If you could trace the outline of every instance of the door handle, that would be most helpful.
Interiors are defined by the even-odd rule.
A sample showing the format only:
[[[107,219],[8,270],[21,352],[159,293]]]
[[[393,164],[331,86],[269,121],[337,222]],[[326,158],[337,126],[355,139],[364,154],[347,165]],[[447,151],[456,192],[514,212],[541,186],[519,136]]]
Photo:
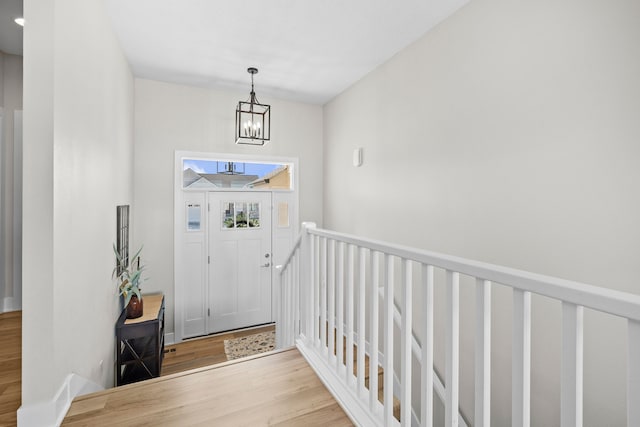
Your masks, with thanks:
[[[262,265],[260,266],[263,267],[270,267],[270,263],[268,262]]]

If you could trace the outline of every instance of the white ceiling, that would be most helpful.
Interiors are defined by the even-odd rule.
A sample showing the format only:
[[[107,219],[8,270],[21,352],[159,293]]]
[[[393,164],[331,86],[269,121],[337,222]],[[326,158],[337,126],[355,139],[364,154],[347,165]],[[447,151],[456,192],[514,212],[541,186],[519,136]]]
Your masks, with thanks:
[[[140,77],[201,87],[239,90],[249,92],[250,77],[246,70],[250,65],[260,70],[255,79],[256,95],[319,104],[324,104],[417,39],[470,0],[463,0],[231,0],[105,0],[115,31],[135,75]],[[22,0],[0,0],[0,51],[22,55],[22,29],[12,21],[22,13]]]
[[[258,98],[262,95],[317,104],[324,104],[421,36],[469,0],[223,0],[106,0],[116,33],[136,76],[164,81],[205,87],[234,89],[249,92],[250,78],[246,68],[253,65],[260,70],[254,81]]]

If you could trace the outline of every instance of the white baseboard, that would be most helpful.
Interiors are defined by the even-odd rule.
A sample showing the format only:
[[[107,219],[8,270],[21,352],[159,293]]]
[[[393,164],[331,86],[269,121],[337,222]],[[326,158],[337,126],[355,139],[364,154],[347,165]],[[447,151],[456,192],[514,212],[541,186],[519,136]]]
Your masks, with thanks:
[[[171,345],[175,344],[175,334],[173,333],[165,333],[164,336],[164,341],[165,345]]]
[[[33,427],[37,426],[48,427],[56,427],[61,424],[74,398],[86,394],[103,390],[105,389],[98,384],[84,378],[76,374],[72,373],[67,376],[54,398],[49,401],[39,402],[21,406],[17,412],[17,422],[19,427]]]
[[[1,313],[20,310],[21,308],[17,300],[13,297],[3,297],[0,301],[0,313]]]

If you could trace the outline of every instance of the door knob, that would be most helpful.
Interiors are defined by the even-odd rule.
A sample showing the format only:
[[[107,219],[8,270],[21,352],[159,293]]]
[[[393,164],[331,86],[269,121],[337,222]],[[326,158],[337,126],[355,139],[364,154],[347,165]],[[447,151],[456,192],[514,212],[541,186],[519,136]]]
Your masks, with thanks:
[[[262,265],[260,266],[263,267],[270,267],[270,263],[268,262]]]

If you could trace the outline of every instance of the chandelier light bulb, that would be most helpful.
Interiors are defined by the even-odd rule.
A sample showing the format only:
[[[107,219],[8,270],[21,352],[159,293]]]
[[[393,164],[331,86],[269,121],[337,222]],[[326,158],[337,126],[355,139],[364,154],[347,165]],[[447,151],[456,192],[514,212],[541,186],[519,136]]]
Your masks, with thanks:
[[[243,128],[244,134],[245,136],[253,138],[260,137],[262,133],[261,126],[260,122],[252,122],[251,120],[247,120],[247,121],[243,123]]]

